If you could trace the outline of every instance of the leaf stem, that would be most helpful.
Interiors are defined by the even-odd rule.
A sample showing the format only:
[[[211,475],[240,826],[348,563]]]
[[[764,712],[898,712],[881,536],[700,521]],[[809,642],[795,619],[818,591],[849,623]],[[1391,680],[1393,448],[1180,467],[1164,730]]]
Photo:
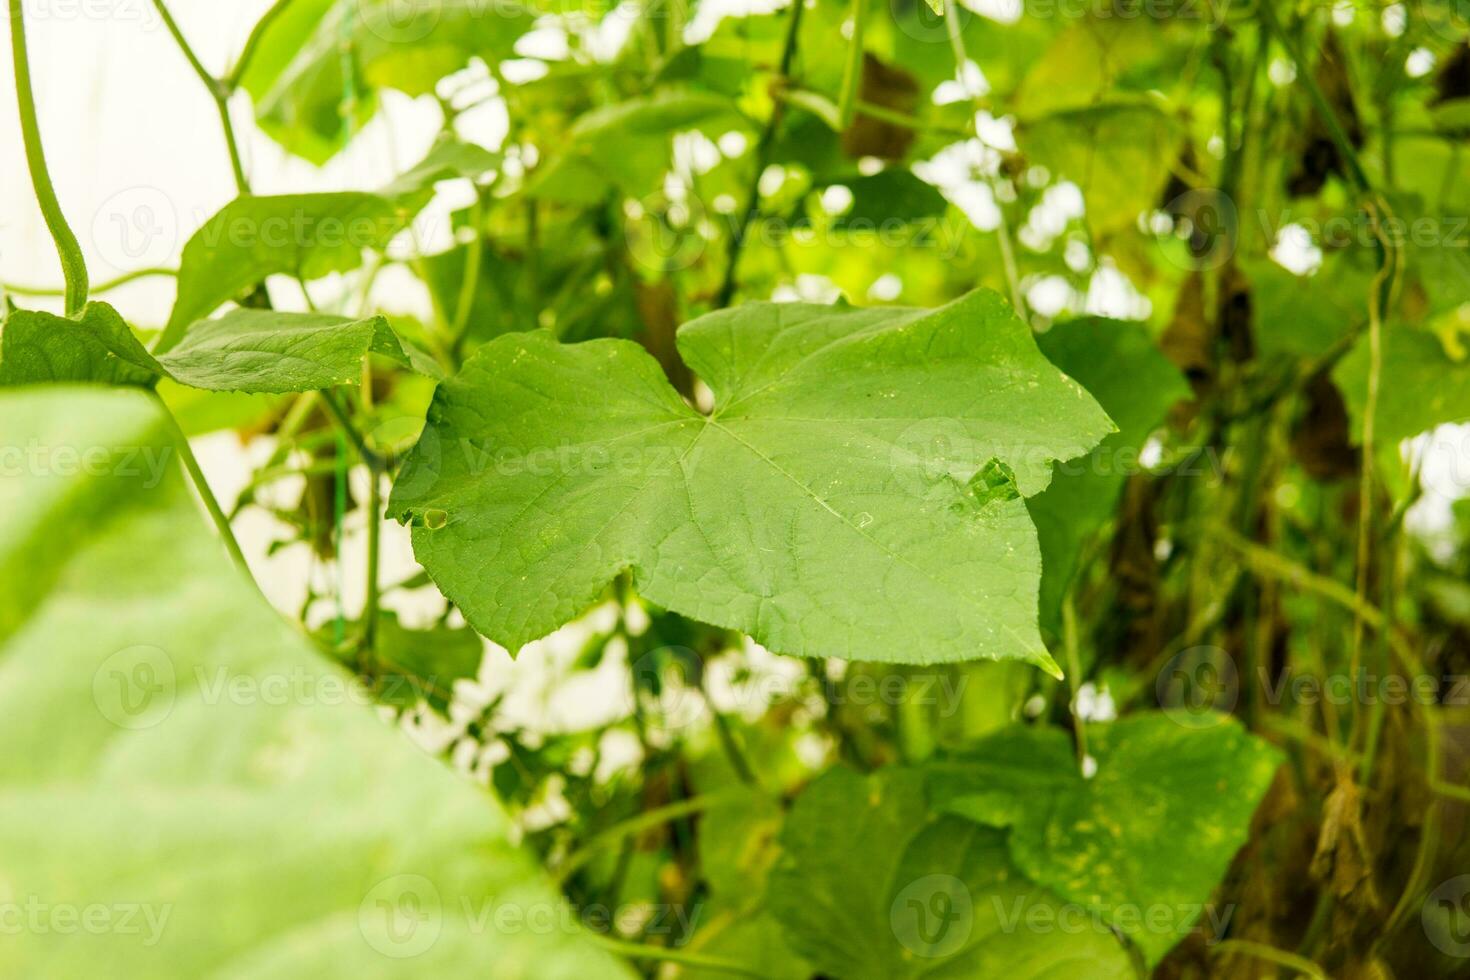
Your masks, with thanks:
[[[1027,308],[1021,287],[1009,222],[1005,212],[1004,202],[996,191],[999,182],[992,178],[988,182],[994,197],[999,221],[996,232],[1012,306],[1019,317],[1027,320]],[[971,89],[965,75],[969,60],[960,26],[955,0],[944,0],[944,18],[955,64],[957,82],[969,93]],[[970,94],[972,109],[970,125],[976,129],[975,137],[977,144],[986,145],[980,138],[976,119],[983,108],[978,94]]]
[[[722,309],[729,306],[736,292],[738,266],[749,231],[760,211],[760,181],[769,163],[770,152],[783,115],[784,100],[775,97],[771,112],[754,153],[754,169],[748,190],[746,207],[730,243],[723,280],[715,301],[715,309]],[[790,17],[776,84],[781,87],[787,83],[797,48],[805,0],[792,0]]]
[[[482,225],[486,194],[486,190],[478,189],[470,211],[469,222],[474,231],[474,237],[466,247],[466,255],[460,291],[457,297],[453,321],[450,326],[450,353],[455,363],[459,363],[467,336],[470,316],[479,284],[484,242],[484,232]],[[528,260],[530,246],[528,240]]]
[[[250,193],[250,186],[244,171],[241,156],[229,111],[228,100],[237,87],[236,80],[217,78],[208,71],[186,39],[163,0],[151,0],[155,8],[189,64],[204,84],[214,102],[221,121],[237,191],[242,195]]]
[[[369,465],[369,487],[366,505],[366,528],[367,544],[365,594],[360,658],[370,662],[364,666],[376,666],[376,645],[380,598],[380,548],[382,513],[381,482],[383,474]],[[364,412],[370,413],[373,407],[371,361],[365,358],[362,367],[361,402]]]
[[[219,533],[233,561],[253,581],[250,570],[228,518],[210,487],[190,445],[188,438],[175,416],[157,392],[150,392],[167,418],[174,432],[175,440],[181,460]]]
[[[1234,953],[1259,959],[1292,969],[1315,980],[1328,980],[1327,975],[1315,962],[1292,953],[1287,952],[1265,944],[1244,940],[1224,940],[1212,945],[1211,950],[1215,955]]]
[[[320,394],[324,406],[367,466],[374,474],[380,474],[386,471],[386,463],[378,454],[368,447],[364,438],[351,419],[337,394],[329,389],[321,389]]]
[[[88,294],[88,274],[81,248],[60,207],[44,156],[30,71],[23,12],[23,0],[10,0],[9,7],[12,50],[17,103],[27,163],[32,185],[45,222],[57,249],[65,283],[65,312],[69,317],[78,314],[86,302]]]
[[[692,796],[667,805],[648,810],[612,826],[594,835],[580,848],[572,853],[551,871],[556,882],[564,882],[578,869],[590,861],[598,849],[630,836],[709,809],[738,797],[738,793],[728,792]]]
[[[1085,720],[1078,710],[1080,684],[1082,675],[1075,604],[1072,594],[1069,590],[1062,604],[1063,635],[1070,692],[1069,709],[1072,714],[1079,770],[1087,777],[1087,764],[1089,757]]]
[[[98,295],[115,289],[139,279],[157,276],[177,276],[177,270],[161,267],[134,270],[90,287],[90,294]],[[48,297],[66,296],[66,287],[44,287],[0,282],[0,291],[19,296]]]
[[[1283,46],[1296,69],[1298,79],[1302,82],[1321,119],[1327,128],[1329,136],[1349,168],[1351,178],[1361,192],[1370,192],[1373,188],[1359,157],[1336,114],[1306,62],[1296,41],[1283,30],[1271,3],[1263,2],[1258,5],[1264,25]]]
[[[864,37],[868,6],[867,0],[852,0],[851,8],[852,34],[839,97],[838,110],[839,130],[845,130],[852,124],[855,106],[862,75],[864,56]]]
[[[369,487],[366,511],[367,556],[366,585],[363,615],[362,652],[368,658],[375,658],[380,599],[380,588],[379,583],[382,506],[380,481],[382,475],[369,467]]]
[[[277,0],[274,4],[264,13],[253,28],[242,49],[236,63],[224,80],[225,84],[231,92],[238,88],[266,32],[274,21],[292,4],[295,0]]]
[[[766,975],[749,969],[741,964],[721,958],[683,951],[677,948],[653,946],[614,938],[590,932],[587,937],[596,945],[628,958],[672,963],[761,980]]]
[[[740,782],[748,786],[759,788],[760,784],[753,770],[736,740],[728,719],[715,704],[701,675],[698,689],[712,717],[714,729],[722,750]]]

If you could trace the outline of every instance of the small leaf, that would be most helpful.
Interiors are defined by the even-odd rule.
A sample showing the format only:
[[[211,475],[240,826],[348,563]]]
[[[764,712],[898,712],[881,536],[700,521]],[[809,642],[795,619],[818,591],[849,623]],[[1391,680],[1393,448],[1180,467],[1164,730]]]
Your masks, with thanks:
[[[731,130],[750,129],[750,123],[729,97],[696,89],[672,88],[592,110],[577,119],[567,132],[564,144],[535,174],[527,190],[533,196],[562,202],[588,204],[601,200],[611,186],[637,197],[655,189],[670,165],[673,135],[694,129],[715,137]]]
[[[483,640],[473,630],[443,626],[414,629],[404,627],[395,613],[385,610],[380,612],[373,651],[362,666],[369,672],[374,693],[381,702],[399,708],[410,708],[422,701],[442,715],[447,714],[455,682],[476,678],[484,651]],[[349,635],[349,643],[341,648],[333,647],[331,634],[336,624],[317,631],[313,636],[331,653],[350,667],[359,667],[357,643],[361,636],[362,623],[356,623]]]
[[[422,162],[377,193],[355,192],[238,197],[209,219],[185,244],[181,260],[176,302],[154,353],[164,353],[179,343],[186,329],[227,302],[238,300],[272,275],[288,275],[309,281],[332,273],[349,271],[361,266],[364,250],[382,251],[432,197],[433,183],[451,176],[476,176],[492,168],[498,159],[493,154],[452,141],[438,143]]]
[[[1450,359],[1440,338],[1432,332],[1393,322],[1383,327],[1379,398],[1375,420],[1375,442],[1397,457],[1397,443],[1442,424],[1470,421],[1470,362]],[[1360,444],[1366,411],[1370,355],[1369,338],[1364,335],[1333,371],[1333,378],[1344,395],[1352,425],[1352,438]]]
[[[494,63],[513,56],[513,43],[532,26],[535,5],[519,3],[488,4],[486,0],[439,0],[405,3],[401,0],[297,0],[267,33],[267,42],[243,81],[255,98],[261,127],[290,151],[320,165],[335,154],[375,114],[377,89],[394,89],[412,96],[432,94],[440,79],[466,66],[474,56]],[[343,102],[351,99],[356,111],[348,124]]]
[[[379,353],[408,367],[410,359],[403,345],[381,315],[360,320],[322,314],[290,313],[253,309],[235,309],[215,319],[193,323],[177,346],[158,357],[158,364],[179,383],[212,391],[295,392],[361,383],[363,358],[370,352]]]
[[[106,303],[93,302],[86,305],[76,320],[40,311],[16,310],[6,317],[0,331],[0,386],[42,383],[83,382],[150,387],[158,377],[157,364],[118,313]]]
[[[1028,162],[1046,167],[1056,176],[1077,183],[1085,198],[1089,225],[1096,231],[1111,231],[1128,226],[1156,203],[1170,174],[1170,166],[1176,151],[1174,127],[1169,117],[1151,103],[1107,103],[1076,109],[1059,110],[1021,123],[1016,134],[1018,146]]]
[[[0,386],[48,382],[83,382],[153,387],[162,377],[192,388],[221,392],[274,393],[295,392],[360,383],[362,361],[371,351],[432,377],[441,374],[431,358],[399,339],[382,316],[355,321],[338,316],[242,309],[192,325],[179,345],[156,358],[145,350],[115,311],[104,303],[90,303],[78,320],[19,310],[8,319],[0,336]]]

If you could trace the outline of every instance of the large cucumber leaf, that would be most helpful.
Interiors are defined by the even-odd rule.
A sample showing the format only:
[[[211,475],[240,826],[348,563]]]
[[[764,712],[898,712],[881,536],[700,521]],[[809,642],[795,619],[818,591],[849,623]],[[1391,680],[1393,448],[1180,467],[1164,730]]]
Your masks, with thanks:
[[[981,740],[957,754],[928,764],[930,795],[936,808],[994,827],[1010,827],[1007,841],[1011,860],[1029,878],[1107,918],[1136,943],[1152,964],[1201,921],[1211,894],[1249,834],[1252,816],[1269,787],[1282,757],[1278,751],[1223,715],[1210,727],[1185,727],[1164,713],[1130,715],[1115,723],[1089,727],[1089,748],[1098,769],[1089,779],[1080,774],[1069,735],[1057,727],[1017,726]],[[1149,914],[1157,906],[1167,913]]]
[[[232,567],[204,526],[171,458],[165,418],[143,392],[76,387],[0,394],[0,451],[24,465],[6,467],[0,490],[0,743],[0,895],[36,923],[0,942],[0,974],[17,977],[379,978],[464,975],[536,978],[632,977],[630,972],[566,923],[559,896],[511,841],[512,825],[492,798],[426,756],[359,702],[351,677],[315,654]],[[526,927],[537,920],[559,923],[550,930]]]
[[[647,599],[692,618],[745,632],[779,653],[902,662],[1019,658],[1057,672],[1037,632],[1038,548],[1022,497],[1045,488],[1054,462],[1087,450],[1111,429],[1108,418],[1084,390],[1041,356],[1028,329],[996,294],[982,290],[936,310],[756,304],[703,317],[678,331],[680,355],[714,392],[713,412],[703,416],[681,400],[651,356],[632,342],[607,340],[562,346],[544,332],[505,335],[486,344],[435,394],[424,435],[407,460],[390,502],[390,513],[414,524],[414,553],[472,626],[513,650],[588,609],[613,579],[626,570]]]

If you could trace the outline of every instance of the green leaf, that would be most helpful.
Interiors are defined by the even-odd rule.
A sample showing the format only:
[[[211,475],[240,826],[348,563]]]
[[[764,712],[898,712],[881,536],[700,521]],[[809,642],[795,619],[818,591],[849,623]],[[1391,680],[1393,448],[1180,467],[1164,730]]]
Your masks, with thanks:
[[[177,346],[156,358],[145,350],[115,311],[104,303],[90,303],[78,320],[19,310],[8,319],[0,336],[0,386],[41,383],[82,382],[151,387],[164,377],[188,387],[219,392],[275,393],[294,392],[361,383],[361,362],[371,351],[433,377],[441,374],[429,356],[400,341],[382,316],[358,320],[323,314],[286,313],[256,309],[236,309],[216,319],[194,323]]]
[[[1380,448],[1396,447],[1396,443],[1442,424],[1470,420],[1470,362],[1451,360],[1438,336],[1431,332],[1392,322],[1382,329],[1382,354],[1378,404],[1375,419],[1375,440]],[[1370,357],[1369,338],[1364,335],[1333,371],[1333,379],[1343,394],[1350,415],[1353,441],[1361,443],[1366,406]]]
[[[1015,97],[1015,110],[1024,117],[1035,117],[1064,110],[1077,110],[1096,105],[1135,87],[1123,85],[1129,72],[1136,73],[1153,65],[1165,52],[1166,28],[1161,18],[1148,16],[1100,17],[1079,18],[1057,34],[1040,57],[1033,60]]]
[[[88,923],[105,912],[110,927],[73,935],[62,929],[26,929],[0,943],[0,973],[11,976],[387,978],[470,973],[510,977],[632,977],[631,973],[572,930],[496,930],[497,909],[545,909],[561,921],[561,899],[512,841],[512,824],[492,798],[427,756],[358,701],[351,678],[316,655],[229,564],[217,539],[208,533],[172,459],[165,418],[143,393],[68,387],[0,395],[0,428],[6,451],[31,444],[45,449],[25,471],[0,482],[0,671],[0,846],[10,900],[39,903],[45,916],[69,909]],[[58,465],[68,447],[90,463],[83,468]]]
[[[1062,899],[1018,873],[1007,856],[1004,832],[929,810],[922,772],[888,768],[865,777],[837,767],[822,775],[795,800],[780,838],[785,857],[772,876],[768,905],[784,928],[789,944],[823,974],[851,980],[902,980],[921,977],[1086,977],[1091,980],[1134,977],[1131,960],[1107,928],[1083,917],[1068,917]]]
[[[808,980],[814,971],[787,947],[782,927],[766,907],[767,878],[779,852],[776,840],[784,815],[778,799],[742,786],[732,777],[735,786],[722,792],[724,799],[707,809],[701,818],[698,835],[700,870],[710,889],[709,904],[703,918],[705,925],[698,934],[699,950],[707,955],[735,962],[769,980]],[[716,980],[725,975],[713,970],[686,970],[685,975],[693,980]]]
[[[1073,577],[1083,543],[1110,518],[1128,474],[1137,469],[1138,453],[1172,404],[1192,394],[1178,370],[1162,355],[1141,323],[1086,318],[1059,323],[1038,337],[1038,346],[1051,362],[1084,386],[1119,427],[1088,455],[1060,465],[1048,489],[1027,501],[1030,515],[1037,528],[1043,562],[1040,606],[1043,625],[1056,631],[1062,599]]]
[[[107,384],[151,386],[157,376],[157,365],[118,313],[106,303],[88,302],[76,320],[40,311],[18,310],[11,313],[0,328],[0,386],[68,382],[95,382]]]
[[[474,177],[495,167],[497,156],[450,140],[436,144],[423,161],[377,193],[355,192],[238,197],[209,219],[187,242],[182,253],[176,302],[154,352],[163,353],[176,346],[189,326],[227,302],[241,298],[272,275],[287,275],[307,280],[360,267],[365,250],[382,251],[432,197],[433,182],[455,176]]]
[[[1261,326],[1253,335],[1262,353],[1312,358],[1321,356],[1345,335],[1366,321],[1370,291],[1373,287],[1374,270],[1359,260],[1361,254],[1371,258],[1366,249],[1325,253],[1321,267],[1310,275],[1298,276],[1270,259],[1243,259],[1241,263],[1249,281],[1255,322]]]
[[[494,63],[513,56],[513,43],[531,27],[534,11],[530,4],[490,3],[485,0],[438,0],[403,4],[402,0],[340,0],[327,10],[320,0],[310,0],[311,12],[304,12],[294,23],[277,25],[268,37],[278,48],[259,73],[246,76],[264,130],[289,150],[317,164],[331,158],[376,110],[375,91],[389,87],[413,96],[432,94],[438,80],[466,66],[473,56]],[[358,109],[350,124],[344,119],[343,102],[350,96]],[[280,46],[292,53],[283,69]]]
[[[937,310],[756,304],[703,317],[678,330],[680,356],[714,391],[714,411],[706,418],[683,402],[642,347],[616,339],[561,346],[545,333],[508,334],[486,344],[435,394],[424,435],[407,460],[390,502],[390,513],[413,524],[414,553],[474,628],[513,650],[569,621],[595,602],[609,582],[629,569],[636,589],[655,604],[701,621],[746,632],[778,653],[900,662],[1019,658],[1057,672],[1036,628],[1037,544],[1022,499],[1046,487],[1053,461],[1088,450],[1111,426],[1096,402],[1039,354],[1029,331],[996,294],[981,290]],[[970,483],[979,471],[1015,485],[987,502]]]
[[[1088,225],[1097,233],[1112,231],[1132,225],[1140,214],[1156,204],[1168,178],[1176,149],[1174,128],[1169,117],[1150,103],[1114,103],[1057,111],[1022,123],[1017,130],[1017,144],[1028,162],[1048,168],[1055,175],[1078,184],[1086,201]]]
[[[308,280],[360,267],[364,249],[383,250],[413,215],[385,197],[360,191],[266,197],[244,196],[229,203],[192,236],[183,248],[176,301],[156,350],[163,353],[179,343],[188,327],[227,302],[237,300],[272,275],[285,274]]]
[[[396,178],[377,192],[382,196],[401,202],[413,202],[418,199],[416,210],[430,199],[435,182],[459,178],[477,179],[499,168],[502,156],[477,145],[450,138],[437,141],[419,163]]]
[[[698,130],[713,138],[732,130],[748,130],[751,126],[732,100],[720,94],[689,88],[673,88],[592,110],[576,120],[569,129],[565,144],[537,171],[527,190],[532,196],[574,204],[593,204],[603,199],[611,186],[636,197],[655,189],[670,165],[672,136],[680,132]]]
[[[178,345],[158,357],[158,364],[178,383],[211,391],[296,392],[360,383],[362,360],[372,351],[407,366],[411,362],[402,344],[381,315],[359,320],[325,314],[291,313],[242,308],[191,325]]]
[[[291,0],[278,12],[262,34],[256,51],[239,81],[253,97],[258,99],[266,94],[296,56],[307,39],[337,0]]]
[[[484,651],[483,641],[473,630],[438,626],[422,629],[404,628],[395,612],[381,611],[373,654],[367,667],[371,672],[375,697],[383,703],[407,709],[423,700],[441,715],[447,713],[455,681],[475,679]],[[331,651],[345,661],[352,662],[357,652],[354,644],[347,649]],[[319,630],[316,638],[325,644],[331,643]]]
[[[1069,734],[1057,728],[1018,726],[979,741],[958,754],[929,764],[929,787],[936,808],[994,827],[1009,827],[1009,855],[1023,874],[1072,901],[1110,915],[1154,964],[1195,925],[1204,905],[1248,836],[1252,815],[1270,786],[1282,757],[1276,749],[1224,715],[1212,727],[1188,727],[1161,713],[1133,715],[1111,724],[1089,726],[1089,747],[1098,767],[1093,777],[1081,776]],[[1170,912],[1163,928],[1133,913],[1163,904]]]
[[[875,174],[835,180],[831,182],[847,187],[852,195],[852,206],[832,222],[835,228],[853,230],[891,229],[901,223],[935,218],[946,213],[947,201],[937,188],[921,180],[905,169],[889,168]]]

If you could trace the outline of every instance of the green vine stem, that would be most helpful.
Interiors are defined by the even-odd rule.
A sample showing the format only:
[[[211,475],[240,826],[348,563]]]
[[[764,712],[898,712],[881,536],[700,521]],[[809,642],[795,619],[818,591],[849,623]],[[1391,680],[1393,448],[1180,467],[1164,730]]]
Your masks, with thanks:
[[[241,195],[250,193],[250,186],[244,170],[241,156],[228,105],[229,100],[238,86],[238,76],[243,70],[241,66],[227,78],[223,79],[214,77],[202,63],[182,33],[163,0],[153,0],[154,7],[191,67],[203,82],[216,106],[221,122],[229,155],[234,179],[238,191]],[[254,32],[247,44],[247,52],[251,47],[251,41],[259,42]],[[280,12],[274,8],[266,14],[271,17]],[[247,63],[243,54],[240,65]],[[20,1],[12,0],[12,5]]]
[[[1013,308],[1023,320],[1027,319],[1027,308],[1024,295],[1021,289],[1018,270],[1009,222],[1005,212],[1005,203],[997,192],[997,181],[992,178],[989,182],[999,219],[996,231],[1009,293]],[[966,69],[969,59],[964,43],[957,7],[954,0],[944,0],[944,18],[956,68],[956,81],[969,92],[969,84],[966,78]],[[975,119],[983,108],[978,96],[971,95],[972,111],[971,127],[976,126]],[[983,145],[977,129],[976,138]]]
[[[750,229],[760,211],[760,180],[769,163],[770,154],[783,114],[784,100],[776,98],[754,154],[754,169],[749,186],[746,207],[731,239],[722,283],[715,301],[715,309],[722,309],[729,306],[736,292],[739,261]],[[804,3],[798,0],[791,4],[791,13],[776,82],[777,90],[787,84],[798,46]]]
[[[1328,99],[1317,82],[1298,45],[1282,27],[1271,3],[1259,4],[1263,26],[1277,39],[1286,51],[1332,141],[1347,166],[1350,179],[1366,202],[1379,256],[1379,268],[1372,283],[1368,304],[1369,367],[1362,436],[1357,533],[1355,591],[1359,607],[1366,602],[1373,551],[1372,498],[1375,457],[1375,427],[1382,366],[1381,340],[1384,315],[1397,286],[1403,260],[1400,249],[1383,229],[1393,213],[1383,195],[1376,189]],[[1362,668],[1362,648],[1366,622],[1360,613],[1355,613],[1350,654],[1350,676],[1357,680]],[[1364,722],[1358,700],[1354,701],[1348,744],[1357,746]]]
[[[375,670],[380,599],[380,580],[381,529],[383,505],[381,493],[381,483],[385,473],[368,465],[369,483],[365,526],[367,546],[364,608],[362,613],[363,625],[359,655],[366,662],[361,665]],[[373,406],[371,361],[364,359],[360,392],[360,404],[365,415],[371,417]]]
[[[1079,770],[1085,778],[1089,778],[1088,767],[1089,755],[1085,719],[1078,709],[1082,679],[1075,601],[1070,589],[1062,604],[1063,629],[1069,687],[1069,709],[1073,718],[1075,737],[1075,746]]]
[[[738,963],[720,958],[684,951],[676,948],[655,946],[617,939],[591,932],[588,937],[591,942],[612,952],[632,959],[671,963],[760,980],[766,975],[747,968]]]
[[[30,177],[44,220],[57,248],[65,282],[65,312],[69,317],[78,314],[86,303],[89,291],[88,274],[80,246],[60,207],[44,156],[30,72],[23,14],[23,0],[9,0],[9,12],[15,83],[22,134]]]
[[[177,270],[161,267],[154,267],[134,270],[90,287],[90,292],[93,296],[105,293],[142,278],[157,277],[177,277]],[[44,287],[0,282],[0,291],[18,296],[45,297],[59,297],[67,295],[65,287]]]
[[[79,245],[61,211],[43,154],[30,75],[21,0],[10,0],[9,6],[17,98],[30,174],[37,199],[60,255],[66,284],[65,299],[67,316],[75,316],[85,306],[89,291],[87,270]],[[248,565],[226,515],[208,484],[184,432],[177,419],[155,390],[152,395],[171,425],[181,461],[235,563],[250,577]],[[164,270],[142,270],[120,278],[125,281]],[[109,288],[121,282],[104,284]]]
[[[329,389],[322,389],[320,393],[323,405],[370,470],[379,474],[386,471],[386,462],[366,444],[366,440],[351,419],[337,394]]]
[[[840,127],[845,131],[852,123],[863,70],[864,38],[868,6],[867,0],[853,0],[851,8],[852,36],[850,40],[848,59],[845,65],[838,106],[838,118]]]
[[[265,34],[277,18],[292,4],[295,0],[278,0],[263,14],[252,30],[243,47],[235,65],[223,80],[231,93],[240,87],[244,76]]]
[[[1327,975],[1316,963],[1304,957],[1263,944],[1247,940],[1227,939],[1217,943],[1211,948],[1211,952],[1216,955],[1238,954],[1278,965],[1295,971],[1314,980],[1328,980]]]
[[[593,859],[599,850],[632,836],[681,818],[704,812],[714,807],[729,803],[740,795],[732,790],[724,792],[693,796],[643,812],[605,829],[587,840],[580,849],[574,851],[552,870],[552,877],[558,883],[564,883],[576,871]]]
[[[209,485],[189,443],[187,435],[160,396],[154,391],[153,396],[170,423],[181,460],[220,535],[231,558],[247,577],[251,578],[249,567],[227,516]]]

